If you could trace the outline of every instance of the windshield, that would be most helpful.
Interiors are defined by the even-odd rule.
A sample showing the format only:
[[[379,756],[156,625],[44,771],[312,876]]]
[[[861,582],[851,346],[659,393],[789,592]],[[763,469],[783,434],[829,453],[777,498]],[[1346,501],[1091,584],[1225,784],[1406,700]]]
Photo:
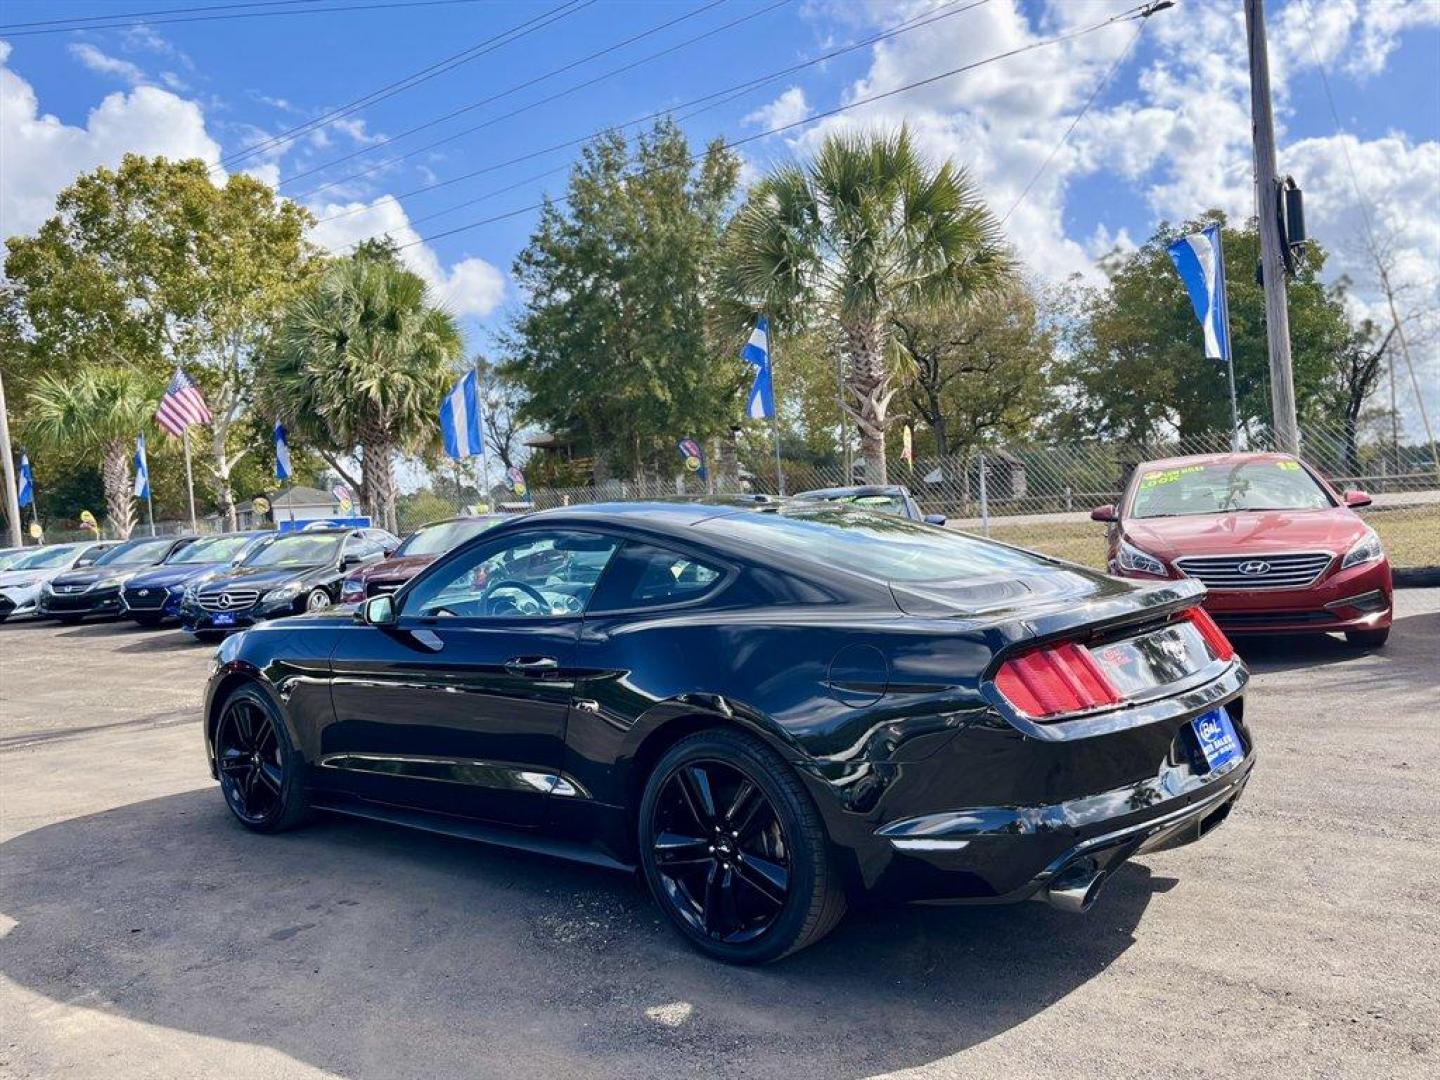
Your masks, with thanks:
[[[156,539],[133,540],[122,544],[106,552],[96,560],[94,565],[129,566],[143,566],[156,564],[169,549],[173,541],[167,538]]]
[[[317,566],[336,561],[343,537],[333,534],[309,534],[299,533],[279,537],[260,547],[245,558],[242,565],[248,567]]]
[[[0,553],[0,570],[12,568],[15,563],[33,553],[33,552],[22,550],[16,550],[10,552]]]
[[[906,510],[903,500],[898,494],[883,493],[861,494],[848,493],[840,495],[824,495],[802,494],[799,499],[836,503],[859,507],[878,512],[906,516]]]
[[[82,545],[63,545],[54,547],[48,547],[29,553],[10,565],[7,569],[20,570],[28,570],[59,567],[67,565]]]
[[[226,535],[201,539],[182,549],[167,562],[170,564],[198,564],[231,562],[255,538],[247,535]]]
[[[395,556],[412,556],[439,555],[449,551],[468,539],[481,533],[498,523],[499,517],[478,517],[469,519],[443,522],[422,527],[407,537],[395,552]]]
[[[916,582],[949,580],[1005,572],[1023,572],[1050,566],[1040,558],[975,538],[921,524],[900,517],[863,510],[827,506],[813,509],[792,509],[779,514],[743,514],[707,519],[699,527],[737,536],[764,548],[803,556],[888,581]]]
[[[1137,480],[1130,517],[1139,518],[1172,517],[1269,510],[1313,510],[1330,508],[1333,504],[1319,484],[1297,461],[1281,459],[1186,465],[1162,468],[1143,468]]]

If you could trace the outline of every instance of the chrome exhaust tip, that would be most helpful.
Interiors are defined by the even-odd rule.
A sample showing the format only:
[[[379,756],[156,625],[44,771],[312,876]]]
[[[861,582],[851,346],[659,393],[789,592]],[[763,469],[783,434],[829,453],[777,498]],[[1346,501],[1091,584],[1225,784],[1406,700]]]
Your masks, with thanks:
[[[1093,861],[1086,860],[1066,868],[1046,890],[1044,899],[1055,909],[1075,914],[1083,914],[1091,908],[1108,878],[1108,872],[1098,868]]]

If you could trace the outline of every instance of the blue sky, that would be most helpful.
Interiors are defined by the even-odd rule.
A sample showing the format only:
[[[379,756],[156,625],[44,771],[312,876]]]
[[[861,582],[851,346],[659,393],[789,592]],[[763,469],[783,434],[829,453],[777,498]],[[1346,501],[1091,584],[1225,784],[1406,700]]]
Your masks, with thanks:
[[[683,122],[693,140],[745,136],[1007,50],[1087,27],[1133,5],[1123,0],[925,0],[878,2],[855,0],[576,0],[577,7],[531,34],[307,136],[233,166],[254,170],[327,218],[316,239],[336,248],[385,230],[408,241],[521,207],[563,187],[564,171],[463,210],[411,221],[569,162],[574,150],[548,154],[447,188],[396,200],[394,196],[767,74],[930,13],[945,16],[927,26],[768,84]],[[74,174],[130,151],[199,156],[213,162],[562,5],[562,0],[484,0],[399,8],[176,23],[68,34],[0,34],[5,52],[0,130],[0,227],[6,235],[31,230]],[[1332,269],[1355,277],[1357,311],[1379,311],[1350,170],[1368,195],[1412,309],[1428,386],[1440,384],[1432,320],[1440,295],[1440,8],[1436,0],[1271,0],[1269,10],[1283,172],[1293,172],[1305,189],[1312,233],[1335,252]],[[1248,106],[1239,0],[1184,0],[1152,18],[1088,113],[1006,225],[1033,275],[1045,281],[1092,271],[1097,254],[1144,240],[1159,219],[1187,217],[1212,206],[1249,213]],[[1010,209],[1136,32],[1137,23],[1126,22],[744,146],[748,171],[809,151],[828,129],[848,125],[910,123],[927,151],[969,167],[1000,213]],[[526,214],[411,247],[409,257],[464,320],[477,351],[517,299],[508,271],[535,218]],[[209,4],[219,0],[6,0],[3,23]],[[385,148],[368,148],[377,140],[493,95],[672,20],[674,25]],[[359,178],[349,174],[636,61],[635,68]],[[1323,96],[1316,59],[1326,68],[1349,141],[1342,143]],[[362,155],[312,175],[296,175],[358,150]]]

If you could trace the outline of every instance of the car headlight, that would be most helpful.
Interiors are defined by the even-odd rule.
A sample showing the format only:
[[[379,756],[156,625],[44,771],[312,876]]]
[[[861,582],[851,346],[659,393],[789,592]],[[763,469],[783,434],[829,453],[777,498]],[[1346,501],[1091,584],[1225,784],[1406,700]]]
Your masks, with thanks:
[[[1143,573],[1163,577],[1168,576],[1165,566],[1160,560],[1122,539],[1119,544],[1117,562],[1121,569],[1133,572]]]
[[[261,602],[274,603],[292,600],[301,592],[301,586],[297,583],[290,583],[265,593]]]
[[[1383,548],[1377,533],[1372,528],[1367,527],[1364,534],[1348,551],[1344,557],[1341,566],[1341,570],[1378,561],[1384,556]]]
[[[342,583],[341,597],[343,602],[354,602],[363,599],[365,594],[364,582],[347,580]]]

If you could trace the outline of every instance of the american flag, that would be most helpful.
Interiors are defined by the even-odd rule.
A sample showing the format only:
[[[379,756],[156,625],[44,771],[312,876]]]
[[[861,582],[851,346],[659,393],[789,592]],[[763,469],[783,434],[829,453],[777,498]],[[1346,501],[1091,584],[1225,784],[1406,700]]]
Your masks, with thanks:
[[[195,382],[181,370],[177,369],[161,401],[156,416],[157,423],[172,436],[181,436],[190,425],[210,423],[212,417]]]

